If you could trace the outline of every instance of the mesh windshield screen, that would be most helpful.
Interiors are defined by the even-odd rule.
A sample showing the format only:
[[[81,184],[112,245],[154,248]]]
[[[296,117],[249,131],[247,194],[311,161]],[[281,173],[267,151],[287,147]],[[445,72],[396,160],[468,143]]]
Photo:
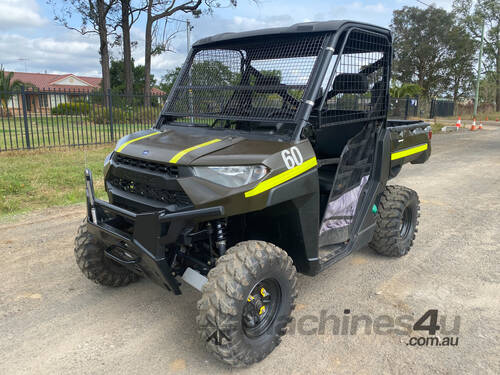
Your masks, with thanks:
[[[193,58],[182,76],[164,113],[178,116],[177,122],[190,122],[193,118],[211,118],[235,120],[239,119],[256,120],[293,120],[305,91],[324,38],[326,34],[310,34],[305,36],[267,37],[257,42],[240,42],[207,49],[195,49]]]

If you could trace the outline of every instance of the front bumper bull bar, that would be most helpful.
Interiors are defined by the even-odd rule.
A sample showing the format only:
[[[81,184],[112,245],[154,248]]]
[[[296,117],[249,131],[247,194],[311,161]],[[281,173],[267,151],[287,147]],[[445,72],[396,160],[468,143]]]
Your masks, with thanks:
[[[189,224],[202,218],[207,219],[219,217],[224,214],[224,208],[220,206],[174,212],[163,210],[144,213],[136,213],[96,198],[94,190],[92,174],[90,170],[85,169],[87,205],[87,230],[106,245],[105,256],[120,264],[134,272],[147,277],[177,294],[181,294],[179,285],[166,258],[166,246],[177,243],[183,231]],[[131,224],[131,230],[124,231],[114,226],[113,223],[118,216]]]

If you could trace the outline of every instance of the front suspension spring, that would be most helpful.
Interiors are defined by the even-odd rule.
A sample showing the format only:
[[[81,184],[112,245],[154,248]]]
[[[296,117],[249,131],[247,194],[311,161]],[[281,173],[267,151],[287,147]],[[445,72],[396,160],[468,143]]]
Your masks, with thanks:
[[[215,226],[216,246],[219,252],[220,257],[221,256],[225,254],[227,244],[226,235],[226,227],[227,225],[225,220],[217,220]]]

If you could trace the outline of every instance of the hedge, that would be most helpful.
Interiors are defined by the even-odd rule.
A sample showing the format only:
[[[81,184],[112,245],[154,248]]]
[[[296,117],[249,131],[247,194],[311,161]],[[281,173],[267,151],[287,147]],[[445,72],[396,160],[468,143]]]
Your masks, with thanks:
[[[74,103],[59,103],[56,107],[52,108],[51,113],[54,115],[81,115],[79,114],[85,115],[89,114],[90,110],[90,103],[76,102]]]

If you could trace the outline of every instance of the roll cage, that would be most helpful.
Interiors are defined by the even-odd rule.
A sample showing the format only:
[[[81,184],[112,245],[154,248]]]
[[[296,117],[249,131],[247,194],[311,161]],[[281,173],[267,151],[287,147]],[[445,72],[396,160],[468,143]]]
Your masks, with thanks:
[[[368,25],[349,22],[340,26],[335,30],[307,33],[290,33],[282,35],[266,35],[267,43],[253,38],[223,38],[203,44],[199,42],[192,49],[170,93],[157,126],[167,125],[171,123],[227,129],[244,130],[267,123],[279,127],[285,123],[293,128],[289,133],[290,141],[298,141],[304,137],[304,129],[311,125],[313,129],[328,125],[365,120],[386,120],[392,51],[390,34],[387,30]],[[237,54],[240,62],[239,73],[232,69],[234,74],[220,77],[224,85],[218,86],[209,81],[199,84],[195,66],[197,57],[201,54],[219,54],[222,50]],[[309,63],[307,81],[283,76],[293,68],[304,68],[304,64],[296,64],[300,58],[307,58]],[[280,59],[288,59],[279,67],[280,71],[266,70],[266,63],[261,64],[264,69],[258,69],[251,63],[255,61],[276,61]],[[344,98],[342,108],[330,109],[332,99],[338,105],[340,96]],[[234,58],[223,57],[221,65],[229,67],[234,63]],[[260,99],[261,107],[257,108],[252,104],[256,97]],[[201,62],[209,67],[213,60],[205,60]],[[371,80],[365,78],[377,72],[378,76]],[[271,100],[281,97],[273,108]],[[349,109],[344,105],[350,100],[353,105]],[[216,101],[225,95],[224,103]]]

